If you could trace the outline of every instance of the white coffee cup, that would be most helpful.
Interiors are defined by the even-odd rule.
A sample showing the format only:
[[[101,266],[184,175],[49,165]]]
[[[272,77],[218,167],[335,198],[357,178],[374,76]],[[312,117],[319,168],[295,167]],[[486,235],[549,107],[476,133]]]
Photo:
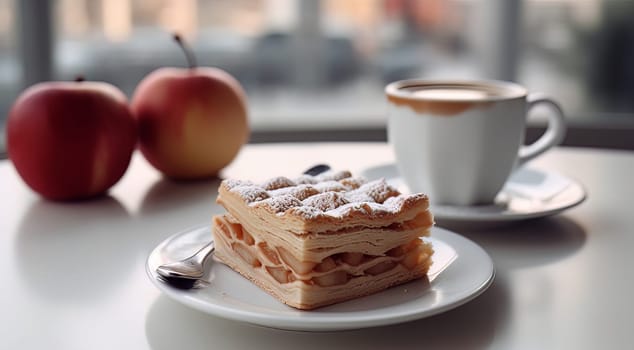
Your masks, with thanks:
[[[388,141],[393,147],[397,161],[398,169],[412,192],[422,192],[428,194],[433,204],[466,206],[492,203],[514,169],[560,143],[565,135],[566,127],[561,107],[553,100],[540,93],[528,93],[526,88],[514,83],[501,81],[405,80],[389,84],[385,90],[389,104],[388,129]],[[546,131],[536,142],[527,146],[523,145],[527,114],[538,103],[551,107],[552,113],[548,113],[548,126]]]

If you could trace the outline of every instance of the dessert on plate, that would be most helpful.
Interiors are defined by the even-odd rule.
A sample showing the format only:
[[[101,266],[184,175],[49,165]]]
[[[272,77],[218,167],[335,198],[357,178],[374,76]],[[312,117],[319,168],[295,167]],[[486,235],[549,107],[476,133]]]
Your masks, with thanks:
[[[297,178],[276,177],[260,184],[238,180],[225,180],[220,184],[218,201],[228,212],[214,217],[213,235],[216,246],[215,257],[284,303],[299,309],[311,309],[367,295],[425,276],[432,262],[433,247],[421,238],[429,235],[433,222],[427,196],[423,194],[401,194],[382,179],[369,182],[361,178],[352,177],[349,171],[329,171],[315,176],[303,175]]]

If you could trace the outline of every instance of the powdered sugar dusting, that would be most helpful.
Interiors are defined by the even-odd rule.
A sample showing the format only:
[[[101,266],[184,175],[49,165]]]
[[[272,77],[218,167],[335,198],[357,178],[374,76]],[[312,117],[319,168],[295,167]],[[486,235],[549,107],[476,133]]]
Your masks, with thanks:
[[[271,208],[275,213],[282,213],[292,208],[302,206],[302,202],[298,200],[298,199],[291,195],[281,195],[283,196],[273,197],[257,202],[250,204],[252,205],[263,206]]]
[[[262,184],[262,187],[267,190],[272,190],[294,186],[297,184],[288,178],[284,177],[280,176],[282,177],[277,177],[270,179]]]
[[[379,216],[398,213],[403,209],[404,205],[411,205],[422,200],[428,200],[424,194],[405,195],[401,194],[383,179],[369,182],[361,178],[353,178],[348,170],[336,172],[330,171],[316,176],[303,175],[293,180],[285,177],[275,177],[259,185],[244,181],[232,180],[225,180],[222,185],[238,195],[252,207],[263,207],[279,215],[293,215],[298,216],[305,220],[317,219],[324,216],[335,218],[342,218],[350,215]]]
[[[348,188],[344,185],[337,181],[332,180],[328,180],[328,181],[321,182],[314,185],[315,188],[320,192],[339,192],[348,190]]]
[[[325,215],[324,212],[316,208],[308,206],[302,206],[300,207],[296,207],[289,209],[286,213],[299,216],[306,220],[313,220]]]
[[[318,182],[328,181],[332,181],[333,180],[338,181],[346,178],[350,178],[352,176],[350,172],[348,171],[327,171],[315,177],[317,178]]]
[[[389,208],[395,208],[402,207],[404,203],[405,199],[405,197],[401,195],[397,196],[396,196],[388,198],[387,200],[383,202],[383,205]]]
[[[373,199],[376,203],[382,203],[389,198],[400,194],[396,189],[388,185],[385,179],[380,179],[375,181],[367,183],[361,186],[357,191],[364,192]]]
[[[247,186],[241,185],[243,186],[236,186],[231,188],[231,192],[235,192],[239,194],[239,195],[245,202],[250,203],[263,200],[269,198],[269,194],[265,190],[258,186],[254,185],[245,185]]]
[[[229,189],[232,189],[239,186],[248,186],[255,185],[253,182],[234,179],[227,179],[225,180],[221,183]]]
[[[307,175],[303,175],[294,179],[294,182],[298,184],[314,184],[318,182],[318,180],[313,176]]]
[[[340,206],[349,203],[342,194],[335,192],[326,192],[324,193],[318,194],[308,198],[302,201],[302,205],[303,204],[307,206],[313,207],[325,212],[330,210],[335,209]]]
[[[302,184],[292,187],[288,187],[277,189],[278,190],[269,191],[269,195],[272,197],[287,195],[291,195],[301,201],[309,197],[321,192],[311,185]]]
[[[355,189],[360,187],[360,186],[366,182],[366,180],[362,178],[355,178],[349,177],[351,178],[347,178],[340,180],[340,183],[349,189]]]
[[[347,193],[346,192],[346,197],[349,203],[350,202],[354,202],[358,203],[363,202],[370,202],[375,200],[365,192],[357,190],[354,190]]]

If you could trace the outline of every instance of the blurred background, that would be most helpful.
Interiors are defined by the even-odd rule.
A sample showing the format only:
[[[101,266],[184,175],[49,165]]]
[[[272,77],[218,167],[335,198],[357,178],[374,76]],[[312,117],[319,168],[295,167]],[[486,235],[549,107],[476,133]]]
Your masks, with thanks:
[[[634,147],[634,1],[590,0],[63,0],[0,0],[0,126],[2,130],[12,102],[25,87],[44,80],[71,80],[80,73],[90,80],[107,81],[117,86],[130,96],[138,82],[151,71],[162,66],[187,66],[183,54],[171,40],[170,32],[178,31],[188,39],[197,54],[199,64],[219,67],[228,71],[242,83],[248,93],[253,142],[311,140],[385,140],[385,113],[384,84],[406,78],[491,78],[518,81],[532,90],[547,92],[562,103],[571,127],[566,144],[627,148]],[[529,133],[539,134],[541,125],[538,110]],[[4,150],[4,133],[0,137],[0,151]]]

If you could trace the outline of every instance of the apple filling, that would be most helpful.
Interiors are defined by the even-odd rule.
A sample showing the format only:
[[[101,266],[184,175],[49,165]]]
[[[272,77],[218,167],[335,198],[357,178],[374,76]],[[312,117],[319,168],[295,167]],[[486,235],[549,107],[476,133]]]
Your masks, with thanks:
[[[222,239],[219,243],[231,249],[240,259],[253,268],[264,271],[280,284],[284,284],[299,281],[309,285],[315,285],[323,287],[340,286],[355,278],[365,276],[376,276],[386,273],[399,267],[408,271],[427,270],[431,261],[429,258],[433,251],[430,245],[417,237],[406,243],[388,249],[380,255],[371,255],[360,252],[338,252],[328,256],[318,262],[310,261],[301,261],[288,250],[281,246],[272,246],[246,231],[242,225],[230,221],[224,216],[214,218],[215,231],[222,233],[217,235],[215,240]]]

